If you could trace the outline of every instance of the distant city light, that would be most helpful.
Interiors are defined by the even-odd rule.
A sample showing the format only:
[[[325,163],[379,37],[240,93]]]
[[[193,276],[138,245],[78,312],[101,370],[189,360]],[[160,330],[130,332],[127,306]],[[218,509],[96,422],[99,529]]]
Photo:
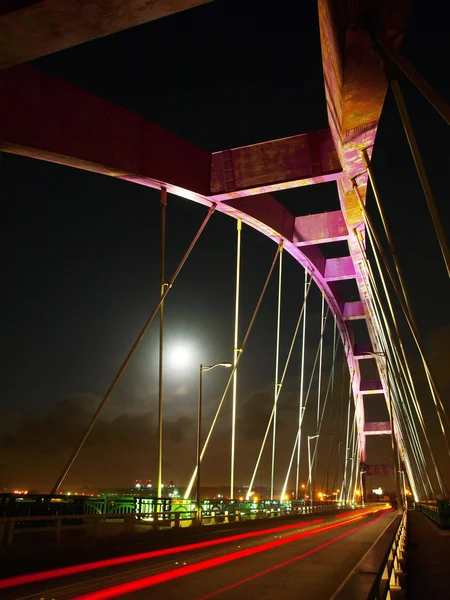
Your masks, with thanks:
[[[372,490],[372,491],[375,495],[379,495],[379,496],[383,495],[383,491],[381,487],[379,487],[377,488]]]

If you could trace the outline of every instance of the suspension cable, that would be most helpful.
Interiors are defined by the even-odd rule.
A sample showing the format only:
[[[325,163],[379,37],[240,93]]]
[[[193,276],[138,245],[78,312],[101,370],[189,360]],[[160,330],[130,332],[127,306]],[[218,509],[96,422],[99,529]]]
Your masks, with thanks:
[[[311,278],[308,283],[308,273],[305,268],[304,281],[304,310],[302,334],[301,355],[300,380],[299,402],[298,425],[297,458],[296,481],[295,499],[298,500],[300,467],[301,449],[301,439],[303,415],[304,409],[303,405],[304,385],[305,352],[306,332],[307,302],[306,302],[307,294],[311,280]]]
[[[247,499],[249,498],[263,452],[273,419],[274,414],[285,378],[286,373],[289,365],[292,353],[295,343],[302,318],[307,297],[307,295],[304,299],[300,313],[296,325],[282,374],[273,408],[272,409],[260,450],[249,486],[247,494]]]
[[[345,352],[344,350],[342,363],[341,384],[341,391],[340,395],[338,408],[339,416],[339,434],[338,449],[336,457],[336,461],[335,472],[333,483],[333,489],[336,489],[337,483],[339,479],[340,460],[341,448],[343,443],[344,427],[343,417],[344,397],[344,390],[345,376],[347,363],[346,362]]]
[[[282,248],[282,242],[280,242],[277,249],[266,279],[261,292],[248,327],[237,357],[236,363],[233,367],[221,399],[212,422],[209,432],[204,442],[200,457],[200,462],[202,461],[207,447],[226,396],[233,378],[235,372],[241,359],[243,354],[261,304],[264,297],[278,258],[278,256]],[[184,499],[189,499],[193,484],[197,474],[197,467],[196,465],[185,493]]]
[[[375,303],[374,306],[379,325],[379,331],[383,337],[382,346],[386,348],[391,347],[396,360],[400,360],[394,340],[398,340],[399,345],[402,352],[403,361],[400,361],[400,370],[409,388],[410,395],[426,440],[439,485],[444,496],[446,495],[435,459],[430,445],[418,400],[414,387],[414,384],[404,350],[401,336],[397,324],[395,315],[386,285],[385,279],[371,235],[371,230],[368,228],[369,241],[372,245],[376,264],[381,280],[384,292],[396,331],[396,336],[393,335],[390,326],[387,321],[381,301],[380,296],[370,263],[368,261],[366,252],[362,245],[362,241],[358,235],[357,238],[362,256],[366,263],[368,275],[374,291],[375,295],[372,292],[372,303],[374,298],[377,300],[379,307],[379,313]],[[417,432],[414,433],[417,438],[417,443],[418,453],[424,465],[425,474],[432,488],[426,467],[426,462],[418,438]],[[414,419],[411,414],[412,429],[409,427],[405,429],[409,437],[410,430],[415,431]],[[380,318],[380,313],[384,321],[385,328],[389,335],[385,335]],[[405,374],[405,367],[408,374],[407,378]],[[409,412],[411,410],[407,404]],[[387,357],[390,361],[388,353]]]
[[[396,369],[401,373],[401,383],[403,387],[405,382],[406,384],[414,406],[431,454],[433,462],[436,467],[433,454],[430,447],[428,438],[418,402],[409,366],[404,352],[402,340],[400,333],[398,329],[396,319],[378,259],[376,252],[375,258],[394,325],[396,329],[396,336],[393,335],[385,314],[384,309],[381,303],[379,291],[369,262],[366,255],[364,256],[367,266],[369,277],[375,292],[373,298],[377,301],[378,305],[374,304],[380,332],[382,332],[383,338],[382,346],[386,348],[391,347],[392,352],[396,365]],[[427,477],[431,488],[432,488],[427,471],[425,467],[425,461],[423,453],[421,449],[416,428],[409,404],[407,402],[405,406],[410,415],[406,413],[406,417],[410,422],[411,426],[405,428],[407,435],[412,434],[411,443],[411,447],[414,453],[414,440],[417,438],[416,446],[422,458],[424,465],[424,470],[419,468],[422,472],[421,480]],[[405,364],[400,359],[397,347],[396,340],[398,340]],[[408,378],[405,374],[405,366],[408,373]],[[394,381],[394,385],[397,385],[397,377]],[[441,478],[437,471],[437,479]],[[390,363],[391,361],[388,353],[388,359]],[[395,367],[391,366],[393,373]]]
[[[377,249],[376,250],[370,227],[368,231],[369,242],[372,247],[376,264],[383,286],[384,292],[390,311],[396,332],[393,336],[385,316],[383,316],[385,322],[385,326],[389,334],[385,340],[384,347],[390,345],[395,349],[394,340],[398,340],[403,359],[400,363],[404,377],[406,382],[410,381],[409,386],[410,396],[422,429],[433,464],[439,485],[444,496],[446,496],[446,494],[436,461],[430,443],[422,413],[415,390],[412,376],[404,349],[401,336],[398,327],[394,311],[386,285],[385,278],[379,261]],[[367,255],[365,258],[368,268],[368,272],[376,292],[377,287],[370,264],[367,260]],[[385,315],[379,299],[378,299],[381,309],[381,314]],[[408,377],[404,374],[405,367]],[[423,455],[421,448],[420,453]]]
[[[231,457],[230,480],[230,499],[233,500],[234,496],[235,455],[236,437],[236,419],[237,397],[237,364],[239,352],[238,343],[239,313],[240,289],[240,275],[241,245],[242,220],[237,218],[237,240],[236,263],[235,308],[234,333],[233,367],[234,366],[232,394],[232,422],[231,445]]]
[[[388,324],[380,298],[380,294],[373,273],[370,263],[368,261],[366,251],[362,244],[362,241],[358,235],[357,240],[360,246],[360,250],[367,267],[367,272],[375,294],[372,293],[372,303],[374,298],[378,301],[379,309],[376,304],[373,305],[378,319],[379,329],[383,337],[381,345],[387,349],[390,345],[396,359],[400,361],[395,340],[398,340],[399,345],[402,352],[403,361],[398,362],[397,367],[400,365],[400,370],[408,386],[411,397],[416,410],[416,413],[423,431],[434,467],[437,479],[444,496],[446,495],[435,459],[431,449],[420,407],[417,398],[412,377],[403,347],[402,338],[399,331],[395,315],[387,288],[384,275],[382,271],[378,256],[371,237],[371,232],[369,227],[368,231],[369,237],[369,241],[372,245],[376,264],[396,332],[396,336],[393,335],[389,324]],[[418,452],[422,459],[424,464],[425,476],[427,477],[431,488],[432,488],[426,467],[426,462],[420,444],[412,415],[411,418],[412,427],[405,429],[409,437],[410,430],[414,432],[417,439]],[[384,321],[385,328],[389,335],[385,335],[380,317],[380,313]],[[405,374],[405,367],[409,376],[407,378]],[[409,412],[411,410],[407,404]],[[389,354],[387,356],[390,362]]]
[[[325,483],[325,493],[328,494],[329,480],[329,472],[331,456],[332,449],[335,433],[338,405],[336,407],[336,414],[333,420],[333,430],[331,433],[331,437],[329,447],[327,462],[326,476]],[[335,358],[337,351],[337,341],[336,343],[337,328],[336,317],[334,318],[333,339],[333,355]],[[331,374],[331,398],[334,398],[334,391],[335,369],[335,360],[333,360],[333,364]]]
[[[338,347],[338,342],[333,346],[332,365],[330,373],[328,380],[324,401],[321,412],[317,429],[317,434],[320,436],[323,421],[328,400],[330,393],[332,378],[335,366]],[[312,464],[317,465],[318,449],[317,445],[315,447],[312,459]],[[336,341],[339,342],[339,339]]]
[[[357,414],[356,409],[354,413],[353,423],[351,429],[351,435],[350,444],[351,456],[349,457],[350,465],[350,478],[346,496],[346,501],[347,505],[350,502],[351,492],[353,484],[353,478],[355,461],[357,440],[358,436],[356,435],[357,423]]]
[[[343,478],[341,486],[340,501],[342,503],[345,491],[346,491],[346,486],[347,472],[349,448],[350,424],[350,415],[351,413],[352,399],[353,383],[354,371],[353,374],[349,381],[349,389],[348,396],[347,413],[346,436],[345,456],[344,461],[343,474]],[[355,404],[355,415],[356,413],[356,402]]]
[[[320,348],[320,340],[319,340],[309,382],[304,405],[303,406],[301,417],[300,427],[295,438],[290,461],[283,489],[285,492],[290,474],[290,469],[292,465],[294,454],[295,456],[296,444],[297,448],[301,441],[301,430],[305,412],[307,407],[310,394],[318,360]],[[326,321],[328,317],[329,311],[329,307],[328,305],[324,325],[326,325]]]
[[[274,398],[273,407],[274,411],[273,418],[272,456],[271,465],[271,476],[270,499],[273,500],[274,492],[274,479],[275,463],[276,441],[277,411],[277,404],[278,390],[280,385],[279,378],[279,365],[280,343],[281,306],[282,294],[282,264],[283,252],[280,250],[279,259],[279,268],[278,289],[277,310],[276,333],[275,371],[274,384]]]
[[[325,299],[324,294],[322,291],[321,314],[321,331],[320,342],[318,382],[317,401],[316,428],[316,433],[319,433],[320,412],[321,404],[321,391],[322,377],[323,355],[324,321],[324,315]],[[318,436],[315,440],[315,445],[313,457],[314,471],[314,486],[316,482],[317,468],[317,460],[315,463],[314,461],[318,448],[320,437]]]
[[[430,389],[438,418],[444,438],[448,454],[450,455],[450,446],[440,412],[439,407],[440,407],[448,423],[449,423],[448,417],[442,402],[442,397],[435,377],[434,377],[423,349],[416,323],[414,317],[409,311],[394,275],[378,236],[373,226],[371,219],[363,202],[357,185],[355,179],[352,182],[355,193],[360,203],[361,208],[365,216],[369,238],[374,246],[374,240],[395,290],[399,301],[422,360],[427,378],[430,385]]]
[[[416,400],[414,386],[407,361],[404,353],[402,341],[393,309],[387,289],[383,274],[379,263],[377,254],[375,252],[375,260],[380,273],[381,279],[396,332],[397,336],[393,336],[390,326],[387,322],[383,307],[381,303],[379,290],[373,274],[371,266],[367,258],[367,254],[362,244],[362,241],[358,235],[357,240],[359,244],[361,253],[366,264],[368,276],[372,287],[372,303],[375,298],[378,301],[379,309],[376,304],[373,304],[375,311],[375,316],[378,321],[378,330],[381,334],[383,338],[381,345],[386,348],[391,344],[397,362],[398,358],[398,352],[395,347],[394,340],[397,339],[402,350],[403,357],[408,371],[412,386],[409,392],[413,394]],[[403,361],[396,364],[405,378]],[[380,313],[384,321],[385,328],[389,333],[388,337],[385,335],[380,317]],[[412,430],[415,431],[415,425]]]
[[[108,389],[95,413],[63,470],[52,489],[51,494],[55,494],[64,480],[73,463],[76,459],[85,442],[107,402],[118,382],[123,374],[135,351],[138,347],[146,332],[161,306],[192,251],[205,227],[215,210],[217,205],[212,203],[205,218],[174,273],[168,283],[164,292],[160,295],[159,299],[118,371],[113,381]]]
[[[159,343],[159,378],[158,401],[158,465],[157,488],[157,498],[162,498],[162,480],[163,458],[163,379],[164,337],[164,302],[162,302],[160,308],[159,314],[160,318]],[[166,242],[166,218],[167,196],[167,189],[162,186],[160,198],[161,217],[160,262],[160,293],[163,294],[165,290],[165,264]]]
[[[388,38],[380,32],[376,32],[374,36],[375,40],[390,60],[398,67],[430,104],[440,115],[444,119],[449,126],[450,124],[450,108],[448,104],[401,53],[399,52]]]

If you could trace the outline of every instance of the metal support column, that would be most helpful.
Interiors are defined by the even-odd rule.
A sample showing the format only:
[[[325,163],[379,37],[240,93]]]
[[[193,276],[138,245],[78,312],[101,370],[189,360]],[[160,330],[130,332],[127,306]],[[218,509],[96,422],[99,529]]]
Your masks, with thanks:
[[[230,500],[234,500],[234,485],[235,463],[236,426],[237,391],[237,368],[238,356],[240,349],[238,345],[239,307],[240,291],[240,269],[241,247],[241,240],[242,222],[239,218],[237,221],[237,244],[236,267],[235,307],[234,340],[233,369],[234,368],[233,376],[232,399],[232,422],[231,445],[231,462],[230,485]]]
[[[295,495],[296,501],[298,498],[300,469],[302,430],[302,425],[305,407],[303,406],[304,396],[304,379],[305,357],[306,326],[307,305],[306,302],[308,291],[308,287],[311,283],[308,283],[308,273],[305,268],[304,289],[304,312],[303,317],[302,340],[302,349],[300,375],[299,409],[298,425],[297,454],[296,482]]]
[[[317,405],[316,427],[316,431],[319,432],[320,428],[321,415],[320,411],[321,407],[321,392],[323,357],[323,346],[325,327],[325,296],[322,291],[321,316],[321,331],[319,357],[318,380]],[[314,488],[313,492],[315,495],[315,490],[317,470],[318,451],[319,435],[316,440],[314,454]]]
[[[158,466],[157,489],[157,499],[161,498],[162,494],[162,465],[163,443],[163,352],[164,330],[164,300],[160,307],[160,320],[159,343],[159,384],[158,407]],[[160,199],[161,213],[160,262],[160,295],[163,296],[165,289],[165,249],[166,223],[167,189],[162,186]]]
[[[280,383],[279,382],[279,362],[280,340],[281,305],[282,293],[282,260],[283,254],[282,247],[279,256],[279,267],[278,290],[277,320],[276,333],[275,373],[274,392],[273,432],[272,441],[271,477],[270,499],[274,500],[274,479],[275,463],[276,441],[277,408],[277,403],[279,392]]]

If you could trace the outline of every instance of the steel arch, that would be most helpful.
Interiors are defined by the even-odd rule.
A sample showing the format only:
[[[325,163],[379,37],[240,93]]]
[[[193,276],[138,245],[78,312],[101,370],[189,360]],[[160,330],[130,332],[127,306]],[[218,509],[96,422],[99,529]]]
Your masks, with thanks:
[[[207,205],[215,201],[219,211],[241,220],[278,243],[281,238],[285,248],[312,276],[334,314],[344,347],[351,376],[361,444],[364,450],[365,430],[363,393],[386,391],[386,373],[380,373],[381,382],[362,382],[358,360],[363,357],[355,348],[349,318],[364,318],[367,324],[372,351],[380,351],[365,259],[365,230],[364,215],[354,190],[355,181],[365,203],[367,175],[360,153],[363,148],[371,155],[387,86],[382,60],[374,45],[372,34],[374,29],[380,30],[399,43],[404,22],[409,11],[409,0],[378,0],[374,2],[335,0],[318,0],[319,18],[326,101],[330,129],[210,154],[124,109],[115,106],[71,85],[24,65],[0,71],[0,150],[88,170],[158,189],[165,187],[168,192]],[[305,241],[298,233],[306,218],[292,215],[266,192],[336,180],[342,210],[335,213],[333,226],[324,227],[323,220],[316,224],[316,235]],[[345,261],[353,263],[347,274],[356,279],[361,295],[356,307],[342,301],[334,282],[347,276],[342,271]],[[347,239],[350,255],[332,264],[323,257],[320,244],[334,239]],[[328,266],[334,266],[334,277],[329,277]]]

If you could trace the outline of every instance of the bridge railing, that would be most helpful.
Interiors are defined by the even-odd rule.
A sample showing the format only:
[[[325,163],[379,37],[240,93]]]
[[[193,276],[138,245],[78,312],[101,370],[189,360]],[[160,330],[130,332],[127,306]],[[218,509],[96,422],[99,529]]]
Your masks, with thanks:
[[[190,510],[114,513],[106,514],[67,514],[32,516],[25,515],[0,518],[0,545],[10,546],[22,536],[34,538],[46,533],[50,541],[59,542],[66,531],[75,532],[81,529],[86,536],[99,537],[123,533],[132,533],[172,528],[189,527],[199,525],[207,526],[234,522],[316,514],[328,512],[337,512],[351,508],[358,508],[358,505],[347,506],[325,505],[285,507],[253,508],[244,508],[229,510],[209,510],[202,511]]]
[[[427,516],[438,524],[442,528],[450,528],[450,501],[438,500],[436,501],[428,501],[418,502],[414,504],[414,508]]]
[[[392,521],[354,569],[341,587],[330,600],[379,600],[404,598],[405,594],[405,576],[403,572],[403,554],[405,550],[406,541],[407,512],[399,515]]]

